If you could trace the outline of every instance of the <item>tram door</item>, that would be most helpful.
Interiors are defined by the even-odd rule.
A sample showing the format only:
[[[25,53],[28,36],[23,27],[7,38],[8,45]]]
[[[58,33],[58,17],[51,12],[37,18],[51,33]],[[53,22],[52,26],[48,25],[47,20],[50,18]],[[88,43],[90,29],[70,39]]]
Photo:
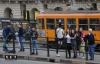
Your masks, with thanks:
[[[43,26],[45,26],[43,17],[42,19],[39,19],[39,30],[38,30],[40,38],[41,37],[45,37],[46,36],[45,31],[45,27]]]
[[[55,35],[55,23],[54,18],[47,18],[46,21],[46,33],[47,37],[49,37],[52,41],[54,39]]]

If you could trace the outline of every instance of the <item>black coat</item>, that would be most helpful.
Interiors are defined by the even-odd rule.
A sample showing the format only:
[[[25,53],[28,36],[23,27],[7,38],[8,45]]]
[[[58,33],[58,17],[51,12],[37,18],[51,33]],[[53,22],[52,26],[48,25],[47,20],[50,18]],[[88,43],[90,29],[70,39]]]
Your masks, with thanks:
[[[85,40],[88,40],[88,45],[92,45],[95,44],[95,39],[93,34],[91,32],[90,36],[89,34],[85,36]]]
[[[38,38],[38,32],[36,31],[32,31],[31,29],[30,34],[30,35],[34,41],[35,40]],[[34,36],[34,37],[33,38],[33,36]]]

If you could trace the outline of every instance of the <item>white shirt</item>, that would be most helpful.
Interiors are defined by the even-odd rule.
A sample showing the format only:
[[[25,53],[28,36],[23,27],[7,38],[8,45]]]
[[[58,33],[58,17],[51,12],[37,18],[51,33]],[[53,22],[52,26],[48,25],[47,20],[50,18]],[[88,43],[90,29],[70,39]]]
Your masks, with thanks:
[[[66,37],[67,39],[67,43],[71,43],[71,40],[69,39],[70,37],[68,33]]]
[[[57,38],[63,38],[64,34],[64,30],[61,28],[57,28],[56,30]]]

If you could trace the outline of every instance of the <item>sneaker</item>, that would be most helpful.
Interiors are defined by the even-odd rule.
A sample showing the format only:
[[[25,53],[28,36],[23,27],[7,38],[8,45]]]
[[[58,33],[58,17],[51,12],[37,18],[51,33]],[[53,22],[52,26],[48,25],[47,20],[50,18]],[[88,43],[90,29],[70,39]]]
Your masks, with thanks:
[[[31,53],[31,55],[34,55],[36,53]]]
[[[85,56],[80,57],[83,58],[85,58]]]
[[[60,54],[55,55],[58,57],[60,57]]]

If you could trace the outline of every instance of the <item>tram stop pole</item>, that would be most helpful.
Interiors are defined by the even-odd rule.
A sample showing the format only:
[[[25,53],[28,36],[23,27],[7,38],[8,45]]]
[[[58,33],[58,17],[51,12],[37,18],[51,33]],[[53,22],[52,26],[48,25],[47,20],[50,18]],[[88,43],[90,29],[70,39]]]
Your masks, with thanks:
[[[17,53],[16,52],[15,47],[15,37],[14,35],[13,42],[13,54]]]
[[[25,13],[23,15],[25,16],[23,16],[25,21],[28,21],[29,25],[29,29],[28,32],[29,30],[30,42],[30,56],[32,52],[31,44],[31,40],[30,31],[30,18],[29,11],[27,10],[22,11]]]

